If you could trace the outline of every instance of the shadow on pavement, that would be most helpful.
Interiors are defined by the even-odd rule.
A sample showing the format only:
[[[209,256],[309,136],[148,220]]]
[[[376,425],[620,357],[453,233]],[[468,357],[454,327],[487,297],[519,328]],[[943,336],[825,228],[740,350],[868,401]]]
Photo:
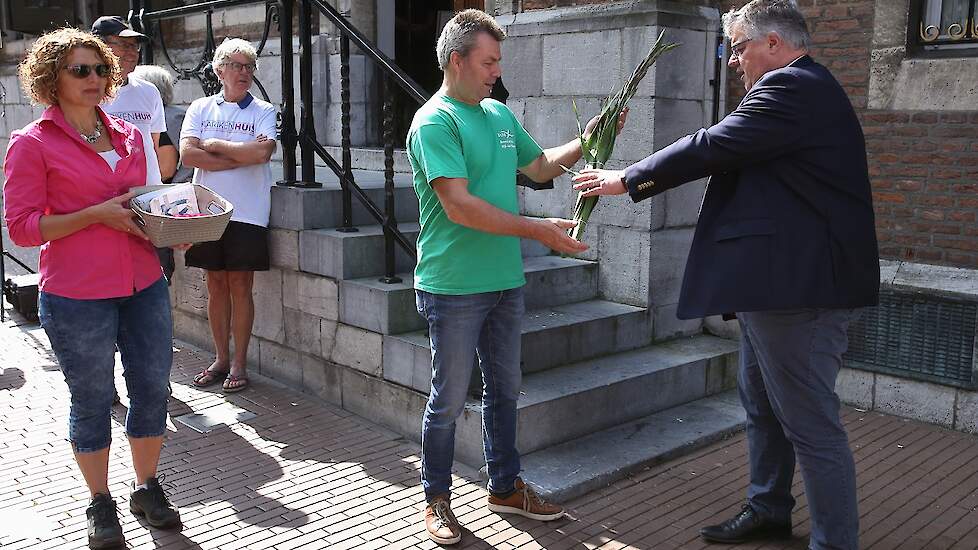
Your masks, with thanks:
[[[19,389],[25,385],[26,381],[24,373],[21,369],[14,367],[9,367],[0,371],[0,390],[15,390]]]

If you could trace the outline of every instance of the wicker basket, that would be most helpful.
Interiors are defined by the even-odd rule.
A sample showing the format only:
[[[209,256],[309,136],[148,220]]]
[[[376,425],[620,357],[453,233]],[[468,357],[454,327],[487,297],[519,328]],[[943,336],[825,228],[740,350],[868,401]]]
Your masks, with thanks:
[[[135,201],[131,201],[131,207],[137,218],[136,223],[140,225],[155,247],[166,247],[180,244],[213,241],[220,239],[230,220],[233,212],[233,204],[203,185],[192,184],[199,204],[206,205],[213,201],[224,208],[224,213],[191,217],[173,217],[149,213],[142,209]],[[130,190],[138,195],[168,187],[167,185],[141,186]]]

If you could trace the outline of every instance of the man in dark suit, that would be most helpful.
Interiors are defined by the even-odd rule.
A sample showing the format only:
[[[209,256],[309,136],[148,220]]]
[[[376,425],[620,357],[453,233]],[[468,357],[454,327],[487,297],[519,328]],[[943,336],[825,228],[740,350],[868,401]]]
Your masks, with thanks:
[[[848,342],[846,328],[860,307],[877,304],[879,284],[878,254],[864,140],[860,125],[844,90],[828,71],[808,56],[810,37],[802,14],[791,0],[756,0],[724,16],[724,31],[731,41],[730,67],[736,69],[748,92],[739,106],[719,123],[683,138],[622,171],[586,170],[575,179],[577,189],[588,195],[628,194],[637,202],[687,182],[711,175],[686,268],[677,316],[684,319],[736,312],[741,328],[739,391],[746,412],[751,475],[746,506],[734,518],[700,530],[705,539],[721,543],[791,536],[792,479],[796,456],[804,479],[811,516],[811,549],[857,549],[858,521],[853,457],[840,418],[835,383]]]

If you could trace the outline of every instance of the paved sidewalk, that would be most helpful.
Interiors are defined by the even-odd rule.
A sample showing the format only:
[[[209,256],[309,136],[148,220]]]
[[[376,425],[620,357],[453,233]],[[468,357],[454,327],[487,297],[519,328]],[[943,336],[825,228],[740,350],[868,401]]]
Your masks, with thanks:
[[[127,399],[114,412],[110,478],[130,549],[309,549],[432,548],[419,521],[424,499],[418,480],[419,446],[347,412],[255,376],[249,391],[226,397],[218,391],[201,391],[189,385],[192,376],[210,362],[209,354],[176,345],[170,417],[199,413],[214,417],[233,415],[238,407],[258,416],[201,434],[178,421],[171,422],[161,465],[174,502],[181,508],[185,526],[182,532],[155,531],[128,513],[128,488],[132,472],[122,425]],[[677,460],[659,465],[568,504],[571,517],[547,524],[487,512],[483,487],[468,472],[456,479],[453,506],[467,530],[459,548],[582,548],[695,549],[709,547],[696,538],[699,525],[737,512],[743,500],[747,471],[743,434]],[[0,547],[5,550],[85,548],[84,510],[89,498],[66,441],[67,392],[41,328],[17,324],[16,316],[0,328]],[[847,409],[844,414],[857,459],[863,549],[973,549],[978,547],[978,438],[899,418]],[[799,503],[794,515],[796,537],[785,545],[742,545],[736,548],[805,549],[809,527],[806,504],[797,475]]]

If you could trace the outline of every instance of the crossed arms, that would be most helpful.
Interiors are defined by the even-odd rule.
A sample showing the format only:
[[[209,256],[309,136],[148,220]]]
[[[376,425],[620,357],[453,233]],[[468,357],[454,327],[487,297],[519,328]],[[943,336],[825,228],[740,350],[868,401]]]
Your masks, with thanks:
[[[254,142],[233,142],[215,138],[201,139],[194,137],[185,137],[181,139],[180,148],[183,164],[209,171],[219,171],[269,162],[276,147],[276,141],[260,134]]]

